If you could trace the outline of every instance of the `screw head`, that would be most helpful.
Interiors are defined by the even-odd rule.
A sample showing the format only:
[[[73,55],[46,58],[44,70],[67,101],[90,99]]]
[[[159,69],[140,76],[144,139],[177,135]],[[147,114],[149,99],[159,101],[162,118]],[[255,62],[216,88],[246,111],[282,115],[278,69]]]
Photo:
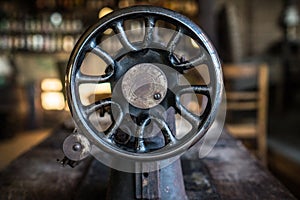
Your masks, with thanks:
[[[120,144],[125,144],[129,141],[130,137],[128,134],[122,131],[118,131],[115,135],[114,137],[115,141],[116,142]]]
[[[160,100],[161,98],[161,94],[159,93],[155,93],[153,96],[154,99],[156,100]]]
[[[74,151],[80,151],[82,147],[80,143],[75,143],[72,148]]]

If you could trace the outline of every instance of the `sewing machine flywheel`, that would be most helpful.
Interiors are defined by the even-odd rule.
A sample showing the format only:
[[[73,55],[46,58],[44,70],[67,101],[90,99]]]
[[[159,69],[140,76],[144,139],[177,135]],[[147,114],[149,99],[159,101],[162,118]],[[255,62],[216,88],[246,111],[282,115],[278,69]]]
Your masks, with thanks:
[[[173,11],[161,8],[149,6],[136,6],[115,11],[101,18],[98,23],[88,29],[78,41],[70,57],[66,77],[66,87],[68,104],[79,133],[85,136],[91,143],[94,149],[98,149],[113,157],[131,161],[144,162],[160,161],[180,155],[202,138],[215,119],[218,107],[221,101],[222,91],[222,74],[218,57],[210,42],[200,28],[187,18]]]

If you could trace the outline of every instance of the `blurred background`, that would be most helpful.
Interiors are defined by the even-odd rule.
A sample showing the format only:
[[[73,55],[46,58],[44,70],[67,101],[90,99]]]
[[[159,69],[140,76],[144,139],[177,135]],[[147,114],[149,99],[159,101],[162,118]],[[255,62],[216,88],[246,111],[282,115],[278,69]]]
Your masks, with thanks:
[[[85,29],[96,22],[102,16],[113,10],[134,5],[145,4],[160,6],[174,10],[188,16],[206,32],[219,53],[223,66],[228,105],[226,129],[245,144],[264,164],[279,179],[298,197],[300,197],[300,126],[300,19],[299,11],[300,4],[298,0],[166,0],[47,0],[0,0],[0,171],[12,160],[42,140],[50,134],[52,129],[63,124],[68,127],[67,121],[70,117],[64,94],[64,76],[69,56],[76,42]]]

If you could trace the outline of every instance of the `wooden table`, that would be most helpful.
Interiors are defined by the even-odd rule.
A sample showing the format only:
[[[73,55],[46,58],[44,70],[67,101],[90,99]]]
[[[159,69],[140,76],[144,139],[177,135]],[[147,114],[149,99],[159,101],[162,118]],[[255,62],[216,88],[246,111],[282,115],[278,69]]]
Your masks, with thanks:
[[[105,196],[109,172],[109,168],[103,165],[98,161],[90,157],[75,168],[65,167],[61,167],[55,159],[64,157],[61,148],[64,138],[72,132],[63,128],[58,128],[54,130],[52,135],[40,144],[24,154],[14,161],[4,170],[0,174],[0,199],[28,199],[32,200],[36,199],[40,200],[81,199],[105,199]],[[256,160],[251,156],[241,143],[223,132],[212,152],[205,159],[200,160],[195,152],[190,152],[182,157],[182,163],[186,192],[190,200],[203,199],[241,199],[245,200],[262,199],[295,199],[284,186],[280,183]]]

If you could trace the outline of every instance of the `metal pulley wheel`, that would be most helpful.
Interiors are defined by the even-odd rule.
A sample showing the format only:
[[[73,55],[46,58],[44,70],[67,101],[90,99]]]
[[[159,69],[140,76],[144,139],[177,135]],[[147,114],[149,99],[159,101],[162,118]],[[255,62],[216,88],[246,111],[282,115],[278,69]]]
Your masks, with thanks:
[[[107,160],[103,162],[114,168],[112,158],[116,160],[120,159],[125,162],[153,162],[165,160],[180,155],[202,138],[214,120],[222,95],[222,75],[219,60],[215,50],[200,28],[187,18],[173,11],[161,8],[149,6],[136,6],[115,11],[101,18],[98,23],[88,29],[78,41],[70,57],[66,77],[66,86],[68,103],[74,120],[80,132],[91,142],[93,149],[97,149],[103,153],[100,157]],[[186,129],[178,126],[177,119],[184,120],[183,127],[190,126]],[[186,95],[193,96],[194,104],[190,99],[186,100]],[[200,112],[192,111],[196,107]]]

